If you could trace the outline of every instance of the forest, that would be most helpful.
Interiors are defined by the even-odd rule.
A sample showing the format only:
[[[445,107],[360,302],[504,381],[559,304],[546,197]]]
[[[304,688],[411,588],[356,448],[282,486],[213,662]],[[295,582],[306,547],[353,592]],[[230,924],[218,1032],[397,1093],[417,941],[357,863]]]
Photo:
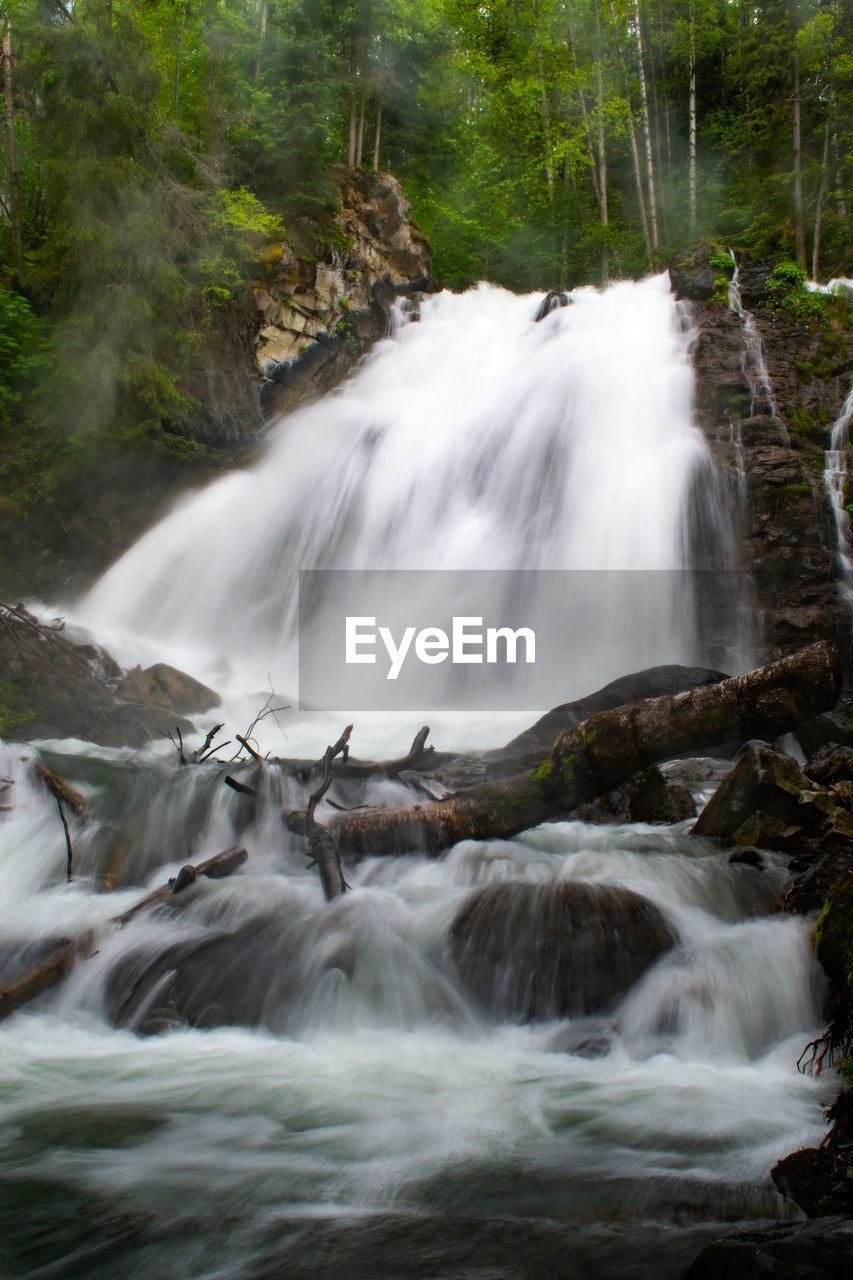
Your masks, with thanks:
[[[91,450],[157,447],[192,462],[198,444],[180,430],[194,410],[187,358],[255,272],[266,245],[285,237],[308,254],[318,235],[334,241],[332,163],[390,171],[399,179],[433,248],[435,279],[454,289],[485,278],[517,290],[566,287],[663,268],[671,252],[704,236],[753,256],[795,261],[806,275],[824,280],[849,268],[853,191],[853,11],[839,0],[200,0],[4,0],[3,19],[4,142],[0,158],[0,484],[7,515],[15,516],[48,497],[59,458],[65,479]]]

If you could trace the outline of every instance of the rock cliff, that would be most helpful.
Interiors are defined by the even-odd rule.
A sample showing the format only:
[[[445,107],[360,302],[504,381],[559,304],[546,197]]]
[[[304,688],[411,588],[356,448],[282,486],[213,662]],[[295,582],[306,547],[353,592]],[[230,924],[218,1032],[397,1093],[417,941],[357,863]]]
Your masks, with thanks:
[[[342,211],[334,218],[335,234],[324,244],[316,246],[319,256],[305,253],[299,257],[291,245],[284,244],[268,254],[266,275],[252,290],[258,325],[254,344],[257,368],[262,380],[259,399],[265,415],[286,410],[336,384],[371,343],[386,332],[395,298],[431,290],[428,242],[410,221],[410,206],[394,176],[337,166],[331,172],[341,191]]]
[[[839,591],[838,534],[823,471],[832,428],[851,389],[853,334],[850,316],[831,322],[801,320],[778,306],[778,292],[766,285],[772,264],[744,262],[739,266],[740,313],[723,299],[696,295],[706,284],[697,265],[686,282],[680,265],[670,269],[677,296],[693,295],[687,303],[695,333],[696,419],[708,440],[735,516],[739,567],[749,578],[743,587],[750,614],[754,661],[768,661],[813,639],[831,639],[838,644],[848,670],[851,662],[850,618]]]

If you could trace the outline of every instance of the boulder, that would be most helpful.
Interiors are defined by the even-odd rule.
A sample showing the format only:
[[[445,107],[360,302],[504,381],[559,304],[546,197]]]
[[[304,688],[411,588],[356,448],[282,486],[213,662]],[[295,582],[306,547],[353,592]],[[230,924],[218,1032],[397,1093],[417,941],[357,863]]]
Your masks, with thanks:
[[[186,736],[194,732],[193,725],[170,708],[167,716],[162,701],[154,705],[143,699],[133,705],[118,700],[106,673],[116,668],[111,657],[88,643],[80,644],[67,636],[64,628],[46,625],[21,606],[12,609],[0,606],[4,626],[0,627],[0,668],[4,675],[0,692],[0,735],[13,742],[55,738],[79,738],[109,746],[140,746],[177,725]]]
[[[298,979],[294,972],[294,960],[300,949],[299,941],[275,919],[260,919],[228,932],[182,941],[156,953],[147,948],[125,954],[111,969],[106,984],[104,1006],[113,1025],[130,1028],[142,1034],[154,1034],[178,1025],[209,1028],[227,1025],[272,1025],[274,1030],[282,1030],[280,1017],[298,994]]]
[[[803,838],[818,838],[827,818],[832,815],[837,806],[834,794],[808,778],[793,758],[767,745],[758,743],[749,746],[712,795],[693,827],[693,834],[719,838],[734,846],[761,846],[790,852],[800,847]]]
[[[653,766],[632,776],[625,783],[593,801],[579,806],[567,816],[571,819],[596,824],[619,823],[674,823],[696,816],[696,805],[688,788],[680,783],[668,781],[657,766]]]
[[[545,884],[506,882],[487,885],[472,894],[456,913],[449,934],[450,953],[463,986],[495,1017],[519,1022],[585,1015],[612,1008],[657,958],[676,944],[676,934],[653,902],[624,887],[566,880]]]
[[[796,736],[807,757],[811,757],[830,743],[853,748],[853,694],[844,693],[833,710],[803,722],[797,729]]]
[[[853,1280],[853,1223],[830,1219],[814,1223],[779,1224],[760,1231],[747,1231],[708,1245],[681,1276],[681,1280]]]
[[[718,249],[711,241],[701,241],[696,244],[673,255],[668,265],[671,287],[677,298],[698,301],[706,301],[711,298],[714,288],[716,272],[710,264],[710,259]]]
[[[144,670],[138,665],[127,673],[116,689],[116,696],[123,701],[167,708],[180,714],[195,714],[220,706],[222,701],[217,693],[192,677],[164,663],[158,663]]]

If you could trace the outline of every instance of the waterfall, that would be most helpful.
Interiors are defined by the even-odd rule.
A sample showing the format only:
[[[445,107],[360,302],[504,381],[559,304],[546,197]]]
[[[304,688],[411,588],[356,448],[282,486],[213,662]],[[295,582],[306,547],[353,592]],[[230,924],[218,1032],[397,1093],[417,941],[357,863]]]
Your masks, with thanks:
[[[830,447],[825,453],[824,483],[831,503],[837,531],[841,596],[848,608],[853,608],[853,551],[851,547],[851,530],[850,515],[847,508],[846,491],[848,472],[848,449],[851,423],[853,419],[853,390],[851,390],[836,421],[831,429]]]
[[[350,891],[327,904],[303,840],[282,825],[281,807],[304,809],[313,784],[275,760],[181,766],[173,755],[70,743],[0,744],[0,983],[76,939],[79,957],[69,975],[5,1021],[0,1086],[2,1257],[23,1280],[53,1275],[150,1280],[258,1280],[259,1276],[552,1275],[676,1279],[723,1222],[792,1217],[767,1172],[787,1152],[819,1143],[828,1082],[798,1073],[796,1059],[818,1030],[824,993],[807,919],[774,913],[787,873],[779,854],[749,866],[679,825],[549,823],[507,840],[462,841],[442,856],[374,857],[346,868]],[[542,295],[518,297],[492,287],[434,297],[401,321],[339,392],[275,424],[258,464],[183,500],[106,574],[75,612],[133,663],[149,651],[238,691],[291,679],[299,568],[672,570],[674,597],[629,622],[590,595],[591,621],[616,675],[671,654],[672,613],[690,602],[687,567],[730,564],[732,537],[724,494],[693,416],[690,331],[661,278],[575,293],[535,322]],[[334,780],[333,803],[346,808],[419,804],[449,771],[416,782],[392,771]],[[196,864],[238,842],[249,855],[234,875],[148,898],[188,861]],[[35,768],[39,759],[85,797],[85,817],[69,816],[76,878],[65,884],[66,846],[56,804]],[[674,760],[663,767],[702,806],[729,766],[718,760]],[[284,718],[271,745],[277,755],[318,757],[329,726]],[[388,716],[372,742],[359,715],[350,745],[358,756],[390,759]],[[593,689],[570,651],[553,703]],[[240,768],[257,797],[249,807],[224,781]],[[704,601],[718,632],[727,628],[718,594]],[[490,746],[483,719],[467,733],[472,748]],[[433,732],[439,749],[460,749],[460,738]],[[464,758],[459,777],[476,776],[483,759]]]
[[[744,353],[741,368],[750,390],[750,417],[768,410],[770,416],[777,419],[780,438],[786,446],[790,445],[789,433],[780,419],[769,373],[767,369],[762,340],[750,312],[743,307],[739,282],[739,269],[734,254],[730,249],[730,254],[735,267],[728,289],[728,307],[738,315],[744,326]]]
[[[533,323],[542,295],[517,296],[486,284],[457,297],[447,292],[424,301],[417,322],[405,316],[339,392],[274,424],[264,457],[250,470],[230,475],[181,502],[104,576],[76,611],[77,617],[105,639],[118,632],[149,640],[222,687],[223,680],[261,688],[270,673],[278,689],[292,690],[296,620],[296,570],[307,568],[677,570],[688,567],[690,483],[711,467],[706,443],[692,420],[693,383],[686,335],[664,275],[641,282],[575,290],[568,303]],[[681,601],[630,627],[615,605],[603,610],[596,634],[607,641],[610,668],[579,673],[560,693],[563,699],[645,664],[692,658],[690,637],[674,649],[671,620]],[[727,540],[726,512],[715,516],[717,538]]]

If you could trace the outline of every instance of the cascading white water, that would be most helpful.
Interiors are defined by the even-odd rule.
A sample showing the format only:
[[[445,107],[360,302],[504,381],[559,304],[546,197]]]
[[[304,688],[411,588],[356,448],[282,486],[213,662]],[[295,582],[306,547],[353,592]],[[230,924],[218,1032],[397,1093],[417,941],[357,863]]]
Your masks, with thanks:
[[[676,828],[552,823],[508,841],[463,842],[440,860],[375,858],[347,870],[353,891],[327,905],[299,838],[283,831],[280,806],[304,807],[308,788],[260,764],[261,803],[249,825],[218,764],[183,769],[171,758],[71,744],[40,748],[43,758],[89,798],[86,824],[72,823],[76,881],[64,885],[65,845],[54,802],[32,771],[32,748],[0,747],[0,777],[9,779],[0,820],[0,977],[7,979],[57,941],[93,930],[97,938],[66,983],[5,1023],[0,1104],[0,1236],[15,1275],[109,1280],[120,1271],[148,1280],[259,1280],[266,1276],[373,1276],[564,1275],[675,1280],[721,1219],[786,1216],[767,1171],[787,1151],[819,1142],[826,1084],[798,1074],[795,1061],[819,1024],[821,984],[805,920],[771,915],[785,872],[771,854],[764,869],[730,863],[727,853]],[[379,349],[342,392],[280,423],[262,463],[183,502],[107,574],[78,611],[103,639],[124,631],[129,656],[143,642],[206,677],[227,653],[235,686],[282,671],[277,650],[292,638],[292,582],[298,566],[679,568],[687,563],[690,492],[711,465],[692,415],[686,335],[663,279],[574,294],[572,304],[533,325],[536,300],[485,287],[460,298],[442,294]],[[481,886],[504,882],[617,886],[647,899],[676,940],[626,993],[591,1016],[520,1025],[490,1017],[461,979],[447,948],[459,906]],[[250,853],[242,873],[222,882],[199,881],[161,912],[146,911],[120,930],[109,921],[188,860],[197,862],[238,840]],[[423,791],[377,776],[358,793],[335,791],[344,804],[419,803]],[[667,766],[705,798],[726,765],[704,760]],[[618,674],[635,667],[643,644],[664,656],[661,618],[645,638],[625,629]],[[722,511],[714,500],[703,518],[703,555]],[[274,743],[278,754],[297,754],[292,735]],[[372,755],[358,720],[353,749]]]
[[[780,438],[785,445],[790,445],[790,436],[779,416],[771,379],[766,365],[763,343],[751,313],[743,307],[739,281],[739,269],[734,254],[730,251],[735,268],[729,284],[727,298],[729,308],[737,314],[744,326],[744,355],[741,367],[750,389],[750,417],[765,406],[771,416],[777,419]]]
[[[262,461],[251,471],[233,474],[183,502],[115,565],[74,612],[104,639],[118,631],[155,640],[162,654],[172,652],[220,685],[229,679],[214,655],[227,655],[233,682],[256,689],[271,674],[277,689],[293,690],[296,570],[309,568],[478,569],[679,569],[686,566],[686,506],[692,476],[709,461],[704,440],[691,419],[692,378],[685,335],[664,277],[573,293],[570,305],[533,324],[538,296],[519,297],[487,285],[460,296],[445,293],[424,302],[419,323],[403,324],[338,393],[278,423]],[[643,664],[694,656],[673,651],[667,609],[638,628],[605,613],[599,626],[616,650],[611,670],[578,674],[578,684],[559,691],[563,699]]]
[[[850,391],[838,418],[831,429],[830,449],[825,452],[824,482],[831,503],[837,531],[841,595],[848,608],[853,609],[853,550],[851,546],[851,523],[846,501],[846,490],[848,475],[848,447],[850,436],[850,427],[853,420],[853,390]]]

